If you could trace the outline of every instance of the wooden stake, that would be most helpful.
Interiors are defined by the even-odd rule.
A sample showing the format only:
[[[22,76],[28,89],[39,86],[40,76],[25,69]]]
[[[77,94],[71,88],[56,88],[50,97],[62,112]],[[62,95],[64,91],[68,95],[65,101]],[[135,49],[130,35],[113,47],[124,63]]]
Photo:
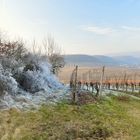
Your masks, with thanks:
[[[105,69],[105,65],[104,67],[103,65],[101,78],[100,85],[100,93],[99,91],[101,97],[102,93],[102,89],[104,76]]]
[[[75,71],[75,77],[74,86],[73,97],[73,101],[76,102],[77,100],[77,78],[78,70],[78,66],[76,66]]]

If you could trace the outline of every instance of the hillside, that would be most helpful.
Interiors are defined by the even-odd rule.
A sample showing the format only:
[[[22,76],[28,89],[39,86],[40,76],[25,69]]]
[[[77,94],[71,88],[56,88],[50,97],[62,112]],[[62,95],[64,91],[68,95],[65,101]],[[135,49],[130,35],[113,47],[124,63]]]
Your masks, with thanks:
[[[128,56],[115,56],[117,57],[113,57],[118,61],[122,63],[120,64],[133,65],[140,65],[140,57]]]
[[[22,111],[14,109],[4,111],[0,111],[0,120],[1,124],[0,131],[0,139],[3,140],[57,140],[55,139],[64,140],[119,140],[140,140],[140,130],[139,132],[140,124],[139,116],[140,114],[140,102],[135,100],[127,100],[122,101],[110,96],[108,100],[103,100],[99,102],[86,105],[78,106],[68,104],[63,102],[56,105],[43,106],[38,110],[26,111]]]
[[[65,55],[64,58],[65,56],[65,60],[68,66],[69,65],[73,65],[88,66],[106,65],[109,66],[139,66],[140,64],[140,57],[128,56],[114,56],[110,57],[112,56],[96,55],[86,55],[77,54],[73,55]]]

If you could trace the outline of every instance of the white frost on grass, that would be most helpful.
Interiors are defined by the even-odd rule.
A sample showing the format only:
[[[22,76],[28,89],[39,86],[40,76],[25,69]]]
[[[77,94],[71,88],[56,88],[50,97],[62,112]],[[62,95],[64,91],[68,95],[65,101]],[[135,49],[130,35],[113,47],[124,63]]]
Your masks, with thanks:
[[[22,94],[18,94],[15,96],[14,96],[10,94],[5,94],[3,98],[4,99],[0,99],[0,105],[1,109],[6,109],[13,108],[24,109],[37,108],[42,104],[52,104],[52,103],[54,104],[65,98],[65,99],[67,98],[69,94],[67,88],[63,88],[65,89],[58,90],[53,92],[49,94],[47,92],[43,91],[38,92],[34,94],[26,93]]]

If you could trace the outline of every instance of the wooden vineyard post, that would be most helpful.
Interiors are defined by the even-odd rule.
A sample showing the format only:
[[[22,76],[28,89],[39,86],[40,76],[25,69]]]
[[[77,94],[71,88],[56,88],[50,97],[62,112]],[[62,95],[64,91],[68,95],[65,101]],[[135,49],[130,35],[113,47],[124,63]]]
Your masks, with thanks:
[[[78,66],[76,66],[75,71],[75,75],[74,79],[75,77],[74,82],[73,97],[73,101],[76,102],[77,98],[76,100],[77,96],[77,76],[78,70]]]
[[[140,81],[138,84],[139,90],[139,95],[140,93]]]
[[[139,93],[140,95],[140,74],[138,77],[138,83]]]
[[[105,66],[103,66],[102,71],[100,84],[100,91],[99,89],[100,93],[99,91],[101,97],[102,94],[103,86],[104,74],[105,70]]]
[[[125,89],[125,83],[127,74],[126,73],[125,71],[123,82],[123,93]]]

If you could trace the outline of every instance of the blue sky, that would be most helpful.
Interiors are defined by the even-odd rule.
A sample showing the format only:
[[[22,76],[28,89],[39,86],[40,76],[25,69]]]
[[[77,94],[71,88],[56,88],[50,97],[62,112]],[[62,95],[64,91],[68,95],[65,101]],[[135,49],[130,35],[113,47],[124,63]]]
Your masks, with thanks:
[[[60,45],[66,54],[76,53],[83,54],[106,54],[124,52],[129,52],[140,51],[140,0],[0,0],[0,30],[8,32],[9,36],[18,37],[18,36],[30,41],[33,39],[39,40],[41,42],[42,39],[49,34],[51,34],[59,45]]]

